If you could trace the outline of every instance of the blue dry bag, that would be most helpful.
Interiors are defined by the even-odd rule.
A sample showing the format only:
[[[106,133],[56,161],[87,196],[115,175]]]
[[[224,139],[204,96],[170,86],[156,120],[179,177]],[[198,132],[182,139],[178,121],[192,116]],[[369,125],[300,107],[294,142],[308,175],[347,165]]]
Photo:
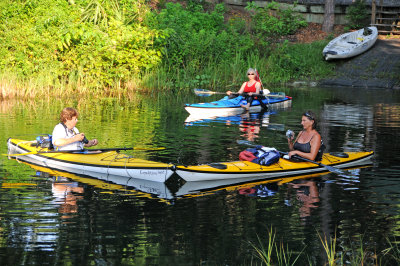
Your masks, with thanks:
[[[274,148],[264,147],[260,145],[259,145],[254,148],[250,148],[246,151],[250,151],[256,158],[251,161],[253,162],[261,165],[268,166],[278,162],[280,158],[280,153]]]

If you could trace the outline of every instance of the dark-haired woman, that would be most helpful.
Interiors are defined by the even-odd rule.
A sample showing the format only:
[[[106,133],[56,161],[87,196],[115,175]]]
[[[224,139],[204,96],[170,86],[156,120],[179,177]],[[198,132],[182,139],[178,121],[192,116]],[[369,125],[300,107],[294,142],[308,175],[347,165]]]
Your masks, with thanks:
[[[320,151],[321,145],[321,138],[320,134],[316,130],[317,123],[315,115],[312,111],[308,111],[303,113],[301,123],[303,127],[303,130],[299,132],[295,140],[293,141],[294,137],[288,138],[289,150],[290,148],[289,156],[297,155],[310,160],[321,160],[322,155],[322,151]]]

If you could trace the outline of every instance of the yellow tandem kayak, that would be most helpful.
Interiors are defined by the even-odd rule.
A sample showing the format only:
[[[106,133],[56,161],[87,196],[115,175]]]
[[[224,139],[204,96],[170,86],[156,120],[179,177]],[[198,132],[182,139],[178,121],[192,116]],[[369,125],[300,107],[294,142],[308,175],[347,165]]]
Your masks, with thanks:
[[[153,181],[164,182],[173,174],[172,165],[164,163],[151,161],[135,158],[129,155],[119,153],[118,150],[105,151],[101,149],[97,149],[72,152],[59,151],[61,152],[51,151],[47,148],[37,147],[36,141],[30,141],[10,138],[8,141],[8,154],[10,158],[14,158],[20,161],[59,170],[80,174],[85,174],[85,172],[92,172],[126,177],[131,178],[138,178]]]

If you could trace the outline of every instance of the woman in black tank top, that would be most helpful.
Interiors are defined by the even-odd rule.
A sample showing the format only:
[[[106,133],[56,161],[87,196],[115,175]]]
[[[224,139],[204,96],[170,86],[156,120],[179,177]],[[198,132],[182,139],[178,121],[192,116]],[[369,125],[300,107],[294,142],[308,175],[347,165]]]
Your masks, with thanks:
[[[316,127],[317,123],[314,112],[308,111],[303,113],[301,123],[303,127],[303,130],[299,132],[294,142],[293,141],[294,138],[288,138],[288,143],[290,151],[288,156],[298,155],[304,158],[310,159],[311,160],[315,160],[317,156],[321,146],[321,135],[317,132]]]

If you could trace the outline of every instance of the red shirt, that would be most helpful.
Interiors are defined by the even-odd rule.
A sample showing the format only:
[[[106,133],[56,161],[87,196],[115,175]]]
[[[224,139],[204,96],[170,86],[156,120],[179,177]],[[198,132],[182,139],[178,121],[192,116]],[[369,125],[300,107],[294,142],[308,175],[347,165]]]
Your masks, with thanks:
[[[245,87],[244,92],[249,93],[247,92],[251,92],[255,93],[256,91],[256,86],[257,82],[256,81],[253,85],[249,86],[248,87],[248,82],[246,82],[246,86]]]

